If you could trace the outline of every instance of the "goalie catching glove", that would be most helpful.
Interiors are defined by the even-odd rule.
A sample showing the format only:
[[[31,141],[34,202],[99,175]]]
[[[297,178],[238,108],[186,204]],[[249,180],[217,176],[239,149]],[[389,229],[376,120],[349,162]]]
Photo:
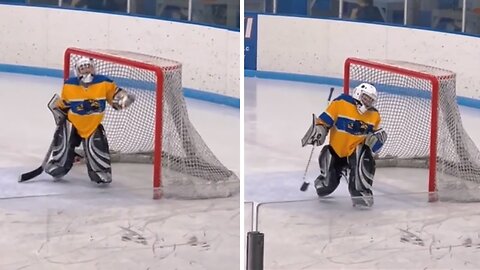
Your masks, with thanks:
[[[316,124],[316,117],[314,113],[313,115],[313,119],[312,124],[302,139],[302,147],[303,147],[308,144],[315,145],[313,146],[318,146],[322,145],[325,141],[326,137],[328,133],[328,129],[324,125],[318,124]]]
[[[117,89],[112,101],[112,107],[117,110],[125,109],[126,108],[132,104],[135,100],[135,96],[120,88],[117,88]]]
[[[383,146],[387,139],[387,134],[384,129],[381,128],[367,136],[365,140],[365,145],[369,146],[372,151],[372,152],[377,153],[381,148]]]

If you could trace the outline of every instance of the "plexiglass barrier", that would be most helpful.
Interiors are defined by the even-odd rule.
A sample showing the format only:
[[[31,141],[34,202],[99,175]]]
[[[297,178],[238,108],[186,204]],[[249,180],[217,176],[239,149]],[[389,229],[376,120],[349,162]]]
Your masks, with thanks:
[[[411,26],[432,29],[449,32],[459,32],[477,35],[480,35],[480,1],[476,0],[310,0],[294,1],[276,0],[245,0],[245,11],[249,12],[270,13],[296,15],[324,18],[339,18],[350,20]]]
[[[196,22],[204,24],[236,29],[240,27],[240,0],[0,0],[0,3],[11,3],[42,6],[51,6],[84,9],[112,13],[126,13],[136,15],[142,15],[175,20]]]

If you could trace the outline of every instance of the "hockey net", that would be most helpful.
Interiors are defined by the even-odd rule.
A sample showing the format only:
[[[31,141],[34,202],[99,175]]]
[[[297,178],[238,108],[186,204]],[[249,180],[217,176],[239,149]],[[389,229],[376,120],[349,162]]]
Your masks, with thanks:
[[[456,99],[456,74],[450,71],[434,67],[400,61],[374,60],[365,60],[354,58],[350,58],[345,61],[344,80],[344,92],[348,93],[360,83],[365,82],[375,85],[378,91],[378,100],[376,106],[382,118],[381,126],[386,130],[388,138],[386,143],[376,157],[378,166],[388,166],[429,168],[428,188],[430,201],[440,200],[473,201],[480,200],[480,152],[463,127]]]
[[[130,107],[124,110],[115,111],[108,105],[103,123],[106,132],[113,162],[142,163],[153,163],[153,177],[154,199],[162,197],[201,198],[227,197],[239,191],[239,179],[234,173],[226,168],[214,155],[189,120],[182,88],[182,67],[180,63],[159,57],[124,51],[102,50],[88,50],[72,48],[68,48],[65,53],[64,66],[64,80],[73,75],[74,63],[81,57],[88,57],[92,59],[95,66],[96,73],[109,77],[120,87],[135,95],[136,100]]]

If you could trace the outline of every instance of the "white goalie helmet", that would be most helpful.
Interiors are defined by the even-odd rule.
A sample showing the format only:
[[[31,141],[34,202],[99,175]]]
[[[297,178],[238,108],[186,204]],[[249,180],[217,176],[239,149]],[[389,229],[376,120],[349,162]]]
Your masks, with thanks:
[[[358,111],[362,114],[364,113],[369,109],[374,107],[377,100],[377,92],[376,88],[372,85],[368,83],[361,83],[361,84],[354,88],[352,97],[357,100],[360,104],[357,107]]]
[[[82,82],[87,84],[92,82],[93,80],[93,75],[95,74],[95,70],[93,62],[90,58],[85,57],[81,57],[75,64],[74,72],[76,77]]]

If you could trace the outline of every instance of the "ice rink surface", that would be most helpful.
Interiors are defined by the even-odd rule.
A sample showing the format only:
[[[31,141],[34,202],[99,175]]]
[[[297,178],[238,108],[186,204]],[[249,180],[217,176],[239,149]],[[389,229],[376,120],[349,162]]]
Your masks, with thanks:
[[[324,85],[253,78],[245,78],[245,201],[260,203],[258,210],[258,230],[265,234],[264,264],[266,269],[428,269],[480,269],[480,203],[428,202],[427,189],[427,171],[423,169],[377,168],[373,189],[376,204],[370,209],[353,209],[346,185],[343,181],[335,192],[327,198],[318,199],[312,184],[306,193],[299,190],[312,146],[301,148],[300,140],[311,123],[312,113],[319,114],[325,109],[330,86]],[[480,110],[466,107],[460,107],[464,127],[475,143],[480,146],[480,131],[478,127]],[[306,178],[312,182],[318,175],[318,148],[314,153]],[[245,203],[245,227],[247,232],[252,224],[252,205]],[[341,93],[340,87],[335,86],[334,97]]]
[[[152,201],[152,165],[113,164],[113,183],[107,187],[100,187],[89,181],[84,164],[76,165],[63,180],[54,182],[48,175],[44,174],[27,183],[17,184],[18,176],[39,166],[48,148],[54,131],[54,121],[46,105],[54,93],[60,93],[62,80],[57,78],[0,73],[0,99],[4,101],[0,109],[1,128],[0,137],[0,270],[21,269],[37,270],[76,269],[132,269],[240,269],[239,247],[240,227],[239,195],[224,199],[192,200],[164,199]],[[214,153],[225,166],[239,175],[240,161],[240,118],[238,109],[196,100],[187,100],[187,107],[191,121]]]

